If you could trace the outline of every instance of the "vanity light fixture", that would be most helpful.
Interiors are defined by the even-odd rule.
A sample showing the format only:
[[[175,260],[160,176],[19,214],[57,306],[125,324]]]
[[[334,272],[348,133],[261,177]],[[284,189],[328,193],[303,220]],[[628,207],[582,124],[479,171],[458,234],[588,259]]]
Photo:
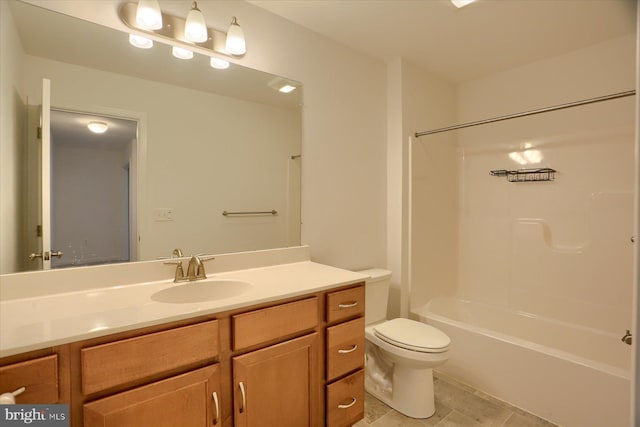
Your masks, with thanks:
[[[237,22],[237,18],[234,16],[227,32],[225,46],[228,52],[234,55],[242,55],[246,53],[246,45],[243,31]]]
[[[232,58],[241,56],[246,53],[246,44],[243,31],[238,24],[237,18],[233,17],[228,33],[207,27],[202,13],[195,2],[186,19],[160,12],[163,25],[157,29],[150,29],[139,24],[136,18],[138,7],[142,5],[145,0],[141,0],[137,3],[123,3],[119,9],[119,15],[123,23],[134,31],[134,35],[130,35],[130,41],[134,46],[148,48],[153,45],[153,40],[161,41],[166,40],[168,44],[196,53],[200,53],[212,57],[227,57]],[[135,43],[134,40],[143,40],[147,39],[145,43]],[[152,37],[146,38],[144,34],[148,34]]]
[[[220,69],[220,70],[229,68],[230,64],[228,61],[219,58],[213,57],[211,57],[210,61],[210,65],[211,67],[216,69]]]
[[[152,40],[145,37],[134,34],[130,34],[129,36],[129,40],[130,44],[138,48],[144,49],[148,49],[152,47],[153,46],[153,42]]]
[[[197,2],[194,1],[192,8],[189,12],[186,19],[184,29],[184,36],[187,41],[200,43],[201,42],[205,42],[208,38],[208,33],[203,13],[197,8]]]
[[[87,126],[90,131],[94,133],[99,134],[105,133],[108,129],[108,127],[107,123],[99,121],[90,121]]]
[[[163,25],[162,16],[159,4],[157,0],[139,0],[136,11],[136,24],[141,28],[149,30],[156,30],[162,28]]]
[[[172,53],[174,57],[187,60],[187,59],[191,59],[195,56],[194,55],[193,51],[179,47],[173,45],[172,49]]]

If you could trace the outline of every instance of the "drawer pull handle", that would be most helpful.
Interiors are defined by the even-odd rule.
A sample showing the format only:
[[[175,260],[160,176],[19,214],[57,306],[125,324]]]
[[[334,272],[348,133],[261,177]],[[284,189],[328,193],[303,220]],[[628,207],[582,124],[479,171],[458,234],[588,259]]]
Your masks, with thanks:
[[[358,304],[357,300],[349,303],[342,303],[338,304],[338,308],[343,309],[356,307]]]
[[[340,354],[347,354],[352,352],[356,350],[357,350],[358,346],[355,344],[349,349],[339,349],[338,352]]]
[[[25,387],[22,387],[12,392],[8,392],[6,393],[0,394],[0,404],[16,404],[15,397],[23,393],[26,389]]]
[[[219,420],[220,410],[219,406],[219,402],[217,394],[218,393],[214,391],[212,394],[213,402],[214,400],[215,412],[215,416],[213,420],[213,425],[214,425],[218,424]]]
[[[357,401],[358,400],[354,397],[352,397],[352,401],[350,403],[346,404],[338,404],[338,409],[347,409],[352,407]]]
[[[239,382],[239,387],[241,392],[242,400],[240,410],[239,408],[239,413],[243,413],[245,409],[246,403],[246,397],[245,388],[243,382]]]

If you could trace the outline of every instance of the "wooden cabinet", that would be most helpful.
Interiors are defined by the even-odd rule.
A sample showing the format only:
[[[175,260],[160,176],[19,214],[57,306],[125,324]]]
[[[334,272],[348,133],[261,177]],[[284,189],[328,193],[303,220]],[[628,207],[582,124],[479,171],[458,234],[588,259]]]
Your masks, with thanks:
[[[362,418],[364,414],[364,358],[365,342],[364,329],[365,325],[364,314],[365,289],[363,284],[355,287],[327,294],[326,315],[326,320],[329,325],[326,330],[326,371],[326,426],[331,427],[343,427],[350,426]]]
[[[234,410],[234,425],[238,427],[257,427],[272,426],[285,427],[320,426],[322,422],[320,403],[321,383],[318,368],[318,356],[319,334],[314,333],[245,354],[233,358]]]
[[[17,403],[69,403],[71,427],[127,427],[131,426],[296,427],[348,426],[363,417],[364,283],[330,291],[320,291],[284,300],[119,333],[0,359],[0,393],[26,387],[26,391],[17,398]]]
[[[198,362],[215,359],[219,353],[219,341],[218,320],[210,321],[130,338],[81,349],[82,392],[87,395],[116,386],[150,378],[154,375],[191,365]]]
[[[220,369],[218,365],[213,365],[128,391],[116,394],[84,405],[84,427],[129,427],[152,426],[156,427],[193,426],[214,426],[221,425],[221,412],[219,403],[220,389]]]
[[[8,392],[12,392],[24,387],[25,391],[16,398],[16,403],[21,404],[34,404],[61,403],[59,397],[59,378],[58,367],[59,359],[57,354],[46,356],[28,360],[7,365],[0,368],[0,394]]]

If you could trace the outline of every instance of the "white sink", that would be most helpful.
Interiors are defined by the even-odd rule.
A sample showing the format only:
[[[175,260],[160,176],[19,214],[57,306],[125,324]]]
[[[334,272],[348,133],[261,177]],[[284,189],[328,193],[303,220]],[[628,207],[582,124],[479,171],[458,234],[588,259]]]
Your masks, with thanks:
[[[249,290],[253,286],[247,282],[231,280],[210,279],[205,280],[181,283],[154,293],[151,295],[151,299],[158,302],[179,304],[203,302],[224,299],[240,295]]]

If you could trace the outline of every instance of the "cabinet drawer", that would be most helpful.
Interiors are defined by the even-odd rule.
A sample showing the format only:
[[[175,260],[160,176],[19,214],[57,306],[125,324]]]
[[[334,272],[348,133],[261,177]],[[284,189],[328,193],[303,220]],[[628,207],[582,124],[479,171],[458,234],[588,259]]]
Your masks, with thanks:
[[[150,334],[91,347],[81,349],[82,377],[82,389],[84,394],[89,394],[112,387],[137,381],[160,373],[217,357],[219,350],[219,341],[218,320],[207,322]]]
[[[233,332],[233,349],[237,350],[270,341],[314,328],[318,323],[318,297],[314,297],[306,299],[232,316]]]
[[[327,380],[330,381],[338,377],[347,373],[363,367],[364,361],[365,340],[364,333],[365,321],[363,317],[327,328]]]
[[[56,403],[59,401],[58,388],[58,355],[53,355],[0,367],[0,393],[11,392],[25,386],[25,391],[16,398],[16,403],[21,404],[39,404]]]
[[[327,405],[326,411],[327,427],[337,427],[350,426],[364,417],[364,369],[357,372],[327,386],[327,395],[326,399]]]
[[[220,375],[218,364],[207,367],[98,400],[84,405],[84,427],[129,427],[152,426],[156,427],[183,426],[214,426],[221,425],[219,391]]]
[[[357,287],[339,291],[327,293],[326,318],[327,322],[330,323],[351,317],[361,315],[364,313],[365,296],[365,289],[364,284]]]

